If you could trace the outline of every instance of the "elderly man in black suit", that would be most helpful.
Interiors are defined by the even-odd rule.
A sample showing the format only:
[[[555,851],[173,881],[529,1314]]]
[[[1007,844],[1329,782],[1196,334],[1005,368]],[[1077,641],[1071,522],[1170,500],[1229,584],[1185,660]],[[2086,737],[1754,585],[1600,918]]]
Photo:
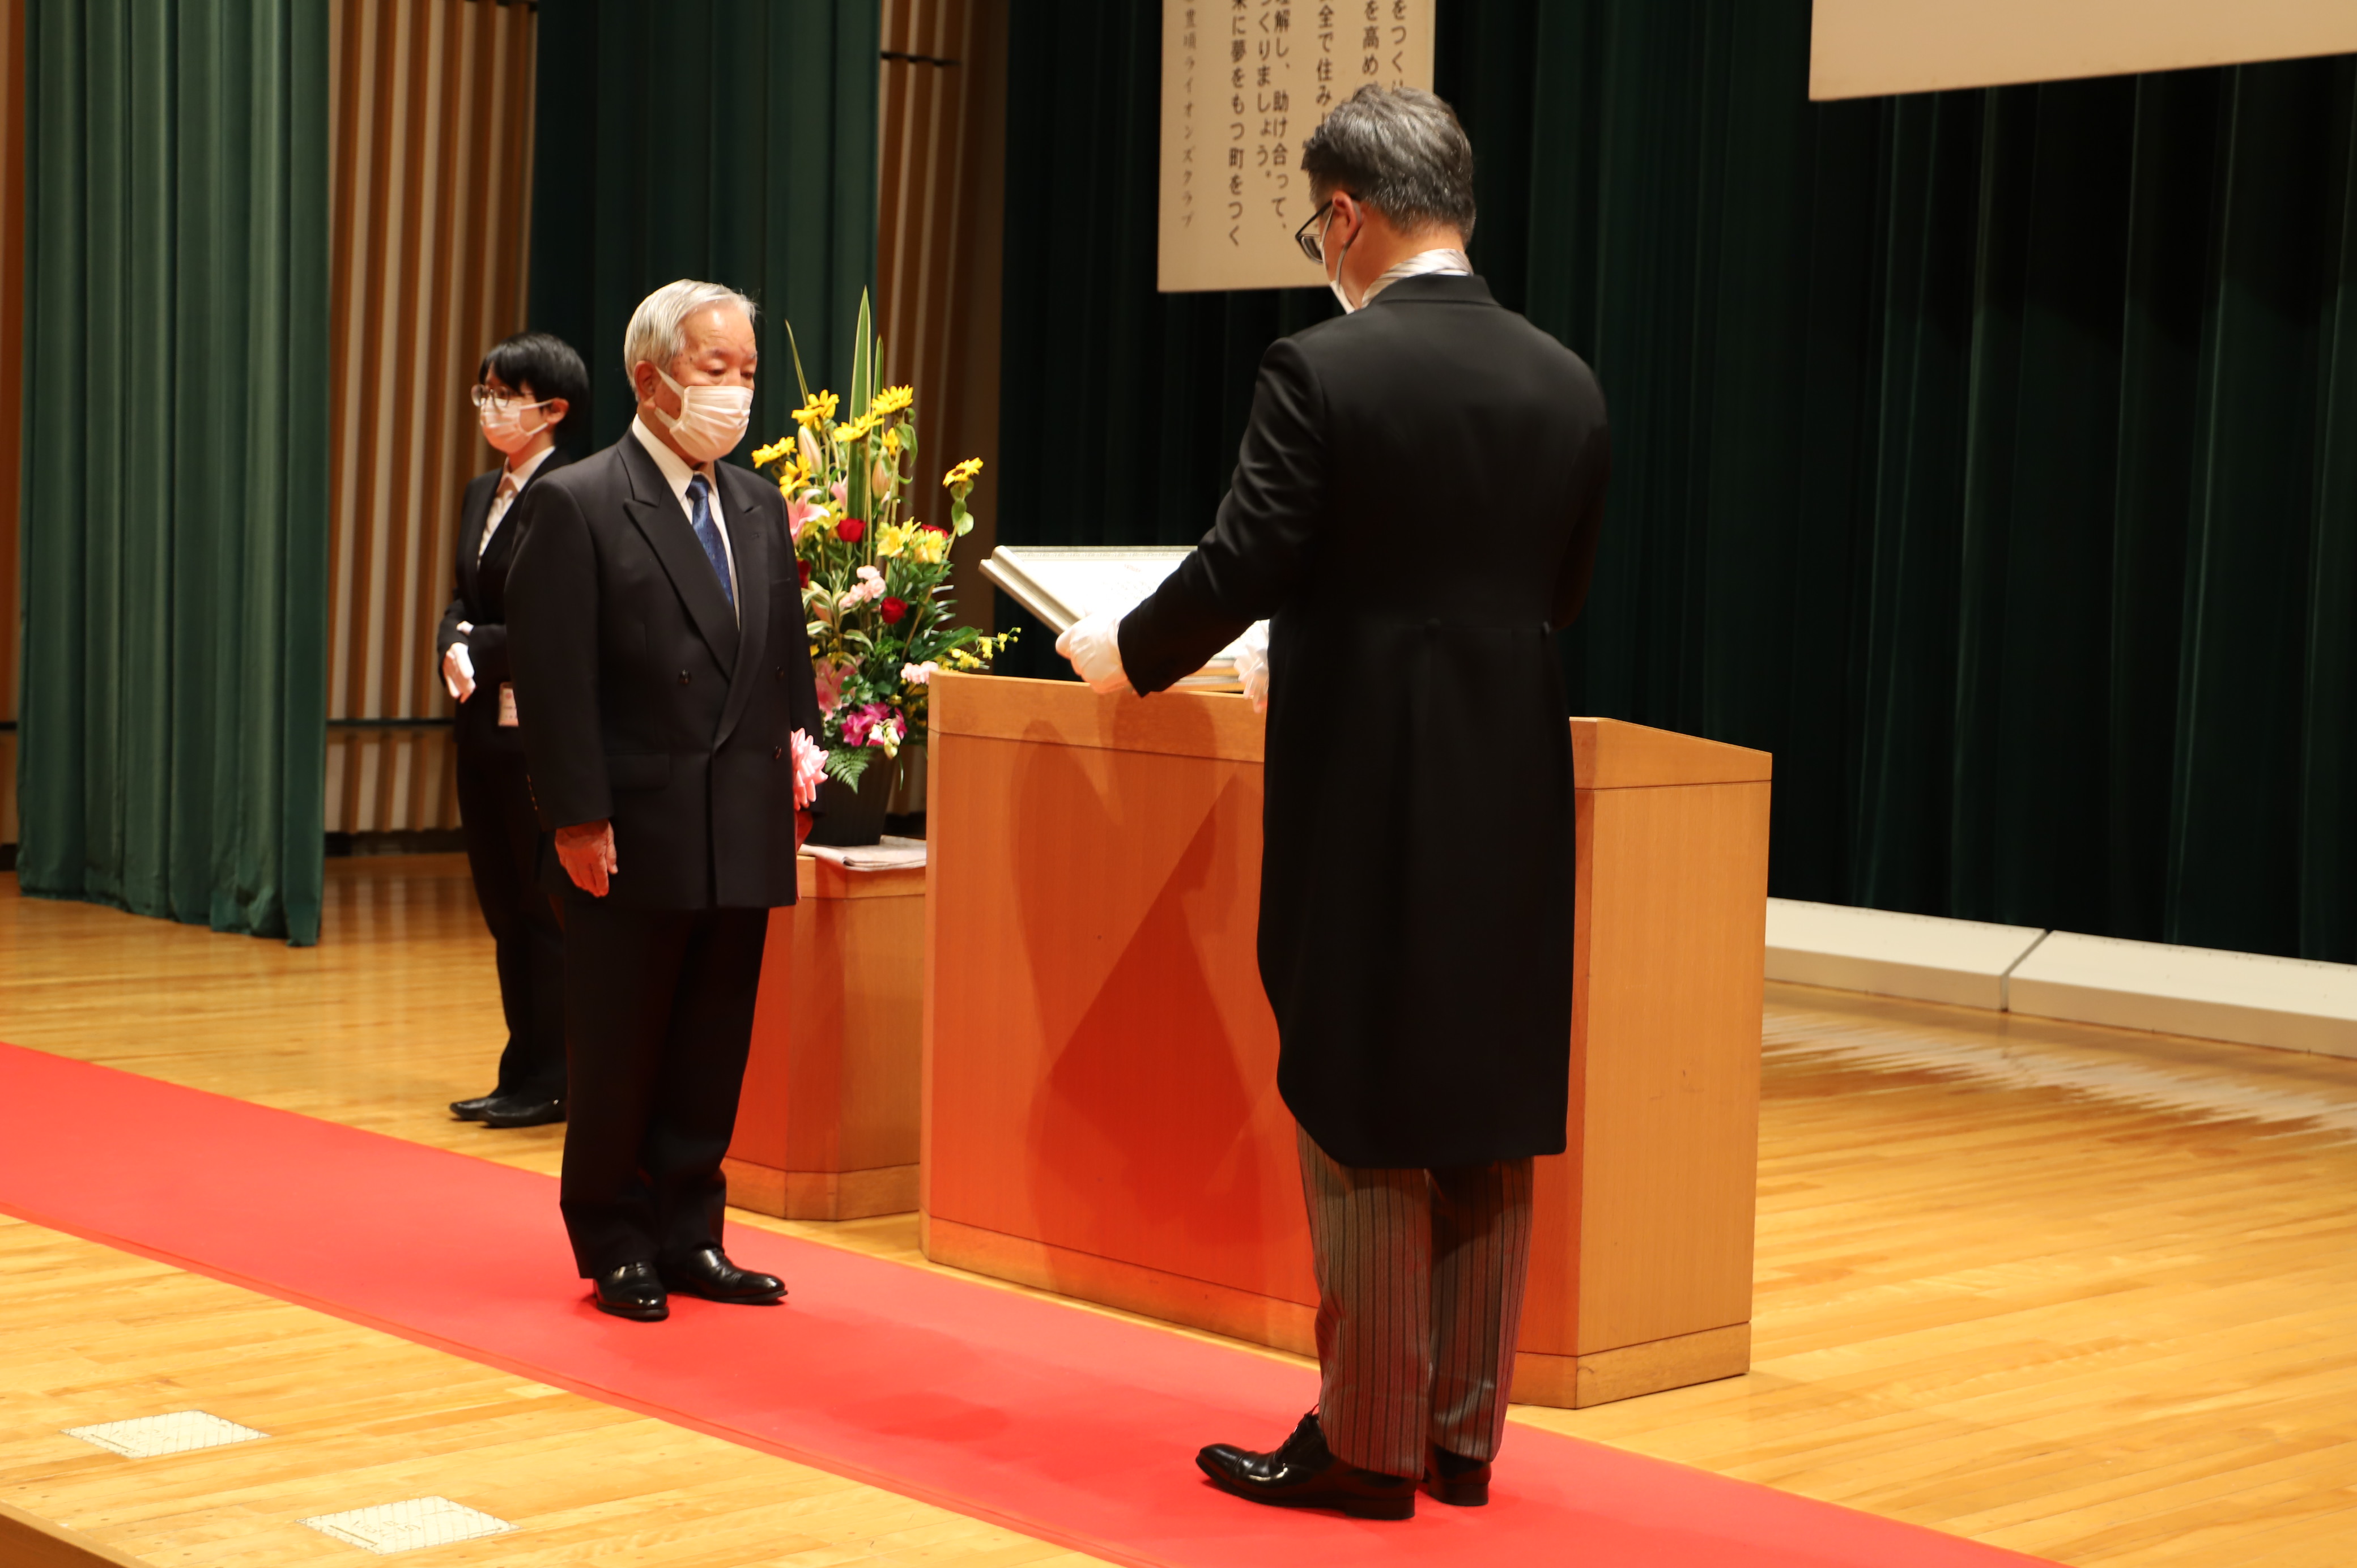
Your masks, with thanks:
[[[1529,1254],[1534,1158],[1566,1148],[1575,835],[1570,740],[1553,634],[1580,612],[1591,577],[1609,459],[1604,399],[1586,364],[1493,298],[1463,253],[1474,221],[1471,150],[1451,110],[1428,92],[1367,87],[1335,110],[1306,145],[1302,162],[1319,208],[1301,233],[1348,313],[1269,348],[1234,478],[1211,532],[1159,590],[1121,620],[1084,619],[1058,644],[1097,689],[1157,693],[1195,670],[1257,619],[1273,617],[1266,666],[1265,835],[1257,952],[1282,1041],[1277,1086],[1296,1118],[1319,1292],[1320,1406],[1273,1453],[1214,1444],[1198,1457],[1214,1484],[1254,1500],[1396,1520],[1412,1516],[1419,1481],[1443,1503],[1481,1504],[1503,1428]],[[1476,767],[1491,841],[1476,843],[1430,809]]]
[[[644,1322],[666,1317],[671,1290],[731,1303],[775,1304],[784,1294],[779,1279],[736,1269],[721,1248],[725,1156],[737,1110],[770,908],[793,903],[809,785],[795,755],[821,733],[796,558],[779,489],[744,468],[718,462],[746,433],[758,360],[753,304],[729,288],[683,279],[656,291],[637,307],[623,342],[639,414],[619,442],[533,488],[508,591],[513,675],[532,786],[555,849],[566,934],[565,1005],[572,1085],[560,1201],[579,1270],[601,1311]]]
[[[454,1115],[494,1127],[527,1127],[563,1120],[566,1081],[563,1019],[563,934],[553,902],[540,880],[544,837],[529,791],[507,655],[505,591],[519,530],[511,524],[518,502],[538,479],[567,461],[556,446],[575,425],[589,392],[586,367],[573,348],[545,333],[524,333],[503,339],[483,355],[472,395],[485,439],[505,460],[468,483],[462,497],[454,569],[455,590],[436,637],[442,679],[458,707],[455,719],[456,780],[464,841],[479,907],[490,931],[508,1037],[491,1094],[451,1103]]]

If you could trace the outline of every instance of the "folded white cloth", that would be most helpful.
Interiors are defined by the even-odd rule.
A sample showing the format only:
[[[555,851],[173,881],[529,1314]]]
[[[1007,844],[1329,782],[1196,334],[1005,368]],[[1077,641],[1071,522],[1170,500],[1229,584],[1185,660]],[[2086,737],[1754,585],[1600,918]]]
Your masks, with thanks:
[[[454,642],[447,649],[443,673],[447,689],[454,701],[466,701],[472,693],[477,683],[469,650],[464,643]]]
[[[1251,699],[1256,712],[1265,713],[1268,701],[1270,669],[1268,655],[1269,640],[1267,622],[1257,622],[1238,641],[1235,666],[1246,696]]]
[[[1096,612],[1085,617],[1063,632],[1055,642],[1056,651],[1069,660],[1082,681],[1100,694],[1128,689],[1131,684],[1123,665],[1118,642],[1119,617],[1106,612]]]

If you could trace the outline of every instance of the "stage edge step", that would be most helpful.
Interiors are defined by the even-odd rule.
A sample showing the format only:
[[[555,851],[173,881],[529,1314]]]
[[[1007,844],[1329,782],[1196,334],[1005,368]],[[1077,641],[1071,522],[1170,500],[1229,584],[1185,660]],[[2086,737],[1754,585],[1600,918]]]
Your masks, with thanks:
[[[1770,898],[1768,902],[1766,971],[1767,979],[2132,1029],[2357,1058],[2357,966]]]

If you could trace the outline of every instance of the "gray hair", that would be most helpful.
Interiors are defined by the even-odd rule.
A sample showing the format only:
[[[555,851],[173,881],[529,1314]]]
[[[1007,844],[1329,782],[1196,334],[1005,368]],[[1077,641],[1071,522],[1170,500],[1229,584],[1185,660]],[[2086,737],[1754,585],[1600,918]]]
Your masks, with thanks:
[[[659,288],[640,301],[627,326],[622,345],[626,372],[634,379],[635,364],[643,361],[666,369],[685,347],[683,325],[692,317],[716,305],[729,305],[740,309],[749,324],[759,318],[755,302],[737,291],[719,284],[681,278]]]
[[[1432,93],[1413,88],[1387,89],[1371,81],[1334,109],[1304,145],[1301,166],[1320,200],[1344,190],[1407,231],[1439,224],[1458,230],[1469,239],[1474,227],[1473,156],[1469,142],[1450,104]]]

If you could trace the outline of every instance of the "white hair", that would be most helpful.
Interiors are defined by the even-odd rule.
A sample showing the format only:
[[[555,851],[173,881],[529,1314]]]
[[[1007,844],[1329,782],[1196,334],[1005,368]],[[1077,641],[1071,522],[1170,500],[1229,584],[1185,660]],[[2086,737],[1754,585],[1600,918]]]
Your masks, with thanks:
[[[666,370],[684,349],[684,323],[692,317],[716,305],[734,306],[742,312],[749,325],[759,317],[754,301],[726,285],[683,278],[664,285],[645,297],[635,309],[626,330],[622,345],[626,371],[635,382],[635,365],[646,361]]]

